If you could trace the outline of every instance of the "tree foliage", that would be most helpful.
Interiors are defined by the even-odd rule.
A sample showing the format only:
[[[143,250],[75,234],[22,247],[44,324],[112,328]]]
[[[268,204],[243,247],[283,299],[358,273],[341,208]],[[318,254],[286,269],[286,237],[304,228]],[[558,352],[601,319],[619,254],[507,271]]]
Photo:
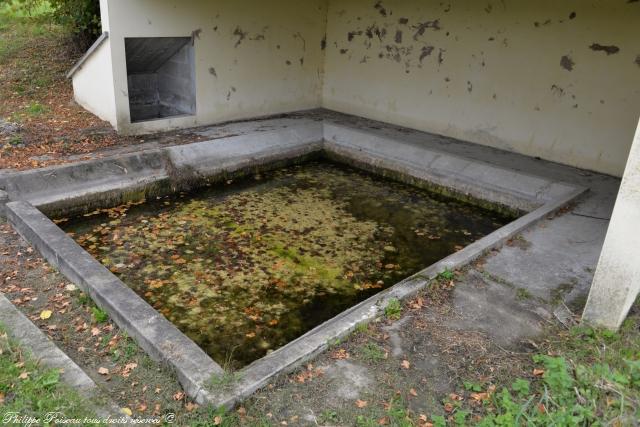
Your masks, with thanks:
[[[60,24],[66,27],[70,32],[77,47],[84,50],[89,47],[101,32],[100,11],[99,0],[48,0],[53,8],[53,18]]]
[[[14,14],[21,15],[31,15],[35,13],[42,14],[44,10],[53,21],[67,29],[76,47],[81,50],[86,50],[101,33],[100,11],[99,0],[0,0],[0,8],[4,7],[11,9]]]

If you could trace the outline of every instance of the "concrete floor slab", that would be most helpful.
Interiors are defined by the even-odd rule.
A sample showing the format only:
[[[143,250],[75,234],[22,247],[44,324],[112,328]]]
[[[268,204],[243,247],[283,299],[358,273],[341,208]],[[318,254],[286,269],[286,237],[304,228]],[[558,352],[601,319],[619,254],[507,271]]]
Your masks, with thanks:
[[[500,252],[487,259],[485,271],[517,287],[524,289],[533,296],[538,297],[550,303],[564,301],[568,304],[587,294],[589,289],[607,228],[608,221],[575,215],[570,212],[554,219],[545,221],[523,232],[519,244],[503,247]]]

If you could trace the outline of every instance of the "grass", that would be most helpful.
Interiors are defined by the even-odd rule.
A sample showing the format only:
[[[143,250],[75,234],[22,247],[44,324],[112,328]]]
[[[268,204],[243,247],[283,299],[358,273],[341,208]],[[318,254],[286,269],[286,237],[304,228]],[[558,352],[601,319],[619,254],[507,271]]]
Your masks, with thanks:
[[[25,109],[26,113],[32,116],[38,116],[46,112],[47,110],[46,106],[45,106],[38,102],[34,101],[29,104]]]
[[[402,306],[399,300],[395,298],[389,299],[389,301],[384,311],[387,318],[393,320],[397,320],[401,318],[402,312]]]
[[[96,323],[101,324],[105,323],[108,321],[109,317],[106,311],[94,306],[95,307],[91,307],[92,314],[94,319]]]
[[[378,362],[386,359],[386,353],[382,347],[373,342],[369,342],[359,348],[359,353],[361,358],[366,361],[372,363]]]
[[[543,352],[532,357],[530,366],[531,376],[516,378],[504,378],[502,384],[490,386],[471,381],[464,381],[464,387],[472,398],[461,401],[446,401],[454,418],[458,414],[463,414],[465,423],[482,426],[542,426],[631,425],[640,418],[640,344],[639,313],[629,317],[618,333],[584,326],[579,326],[558,334],[550,334]],[[455,419],[435,418],[434,421],[445,421],[449,425],[456,425]],[[480,402],[480,406],[472,404]]]
[[[3,3],[0,6],[0,63],[8,59],[21,50],[34,38],[46,35],[52,28],[50,24],[50,19],[51,7],[47,2],[43,2],[33,9],[29,10],[22,6],[19,2],[14,1],[9,3]]]
[[[41,417],[45,414],[52,412],[61,412],[65,417],[73,418],[96,417],[87,402],[82,400],[76,392],[61,382],[59,369],[47,369],[39,365],[25,350],[9,339],[4,329],[0,326],[0,420],[8,413],[17,413],[21,416]]]
[[[212,375],[211,379],[210,379],[209,383],[212,388],[227,388],[231,386],[237,382],[241,377],[240,373],[231,371],[225,369],[222,375]]]

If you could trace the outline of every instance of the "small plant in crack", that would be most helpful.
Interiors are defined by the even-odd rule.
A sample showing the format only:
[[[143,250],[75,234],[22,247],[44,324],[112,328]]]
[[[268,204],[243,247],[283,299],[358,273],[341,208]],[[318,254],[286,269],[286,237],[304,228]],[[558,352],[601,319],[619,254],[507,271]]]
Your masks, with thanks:
[[[106,323],[109,317],[106,311],[103,310],[98,307],[92,307],[91,309],[93,317],[96,323],[100,324],[105,323]]]
[[[446,269],[437,275],[437,279],[442,280],[453,280],[455,277],[455,273],[452,271],[448,269]]]
[[[382,347],[375,343],[370,342],[360,347],[359,352],[360,355],[363,360],[374,363],[381,361],[387,358],[387,353]]]
[[[387,318],[392,320],[396,320],[400,319],[402,312],[402,307],[400,302],[397,298],[393,298],[389,300],[389,301],[384,311]]]

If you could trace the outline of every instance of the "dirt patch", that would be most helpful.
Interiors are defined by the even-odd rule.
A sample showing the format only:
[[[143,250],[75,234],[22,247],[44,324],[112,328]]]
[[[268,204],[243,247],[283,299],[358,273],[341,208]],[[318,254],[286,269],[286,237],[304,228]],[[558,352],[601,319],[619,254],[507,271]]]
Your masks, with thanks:
[[[11,48],[3,51],[0,60],[0,123],[11,123],[11,132],[0,132],[0,169],[25,169],[49,166],[88,158],[84,156],[110,147],[139,144],[150,138],[118,135],[108,124],[82,108],[74,102],[71,81],[64,76],[82,53],[71,50],[68,38],[61,29],[43,19],[11,18],[0,16],[0,37]],[[168,132],[156,135],[154,139],[172,140],[177,144],[205,139],[189,132]]]
[[[188,419],[208,417],[206,408],[200,408],[188,399],[174,376],[164,368],[153,361],[102,312],[91,303],[90,299],[51,267],[23,240],[15,233],[9,225],[3,222],[0,226],[0,291],[10,300],[89,375],[111,400],[123,408],[130,408],[135,416],[163,415],[171,413],[177,414],[178,422],[188,424]],[[41,313],[51,311],[51,316],[43,320]]]

